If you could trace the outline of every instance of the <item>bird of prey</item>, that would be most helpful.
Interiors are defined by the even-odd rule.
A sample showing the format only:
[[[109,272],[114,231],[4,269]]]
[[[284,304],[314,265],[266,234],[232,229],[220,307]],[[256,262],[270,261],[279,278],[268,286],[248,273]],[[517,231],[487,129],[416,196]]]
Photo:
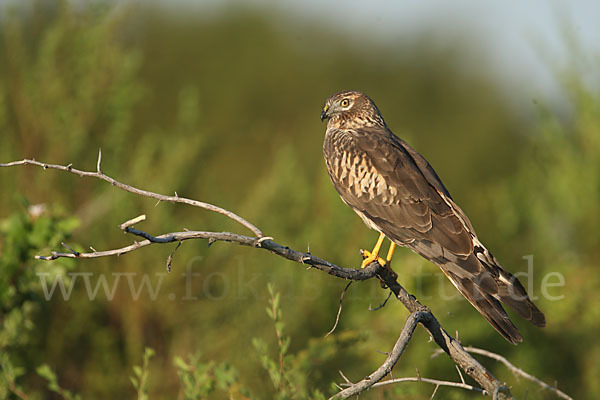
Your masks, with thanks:
[[[379,231],[380,236],[372,252],[363,251],[362,268],[376,260],[388,268],[396,245],[406,247],[437,265],[461,293],[489,322],[505,338],[514,345],[524,339],[506,314],[501,302],[535,325],[545,327],[545,316],[530,299],[518,279],[503,268],[477,237],[469,219],[454,201],[435,171],[421,155],[389,129],[374,102],[365,94],[355,91],[344,91],[335,94],[326,100],[320,119],[328,121],[323,148],[326,165],[332,182],[343,201],[357,213],[369,228]],[[392,241],[386,259],[380,258],[378,254],[385,237]]]

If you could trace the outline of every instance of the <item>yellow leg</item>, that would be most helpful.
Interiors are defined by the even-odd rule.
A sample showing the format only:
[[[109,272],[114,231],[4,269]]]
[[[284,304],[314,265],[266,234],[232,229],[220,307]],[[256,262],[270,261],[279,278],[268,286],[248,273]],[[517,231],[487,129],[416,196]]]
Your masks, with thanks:
[[[390,264],[392,258],[396,247],[396,243],[392,242],[391,242],[386,259],[386,264]]]
[[[364,258],[361,265],[361,268],[364,268],[377,259],[382,266],[385,266],[386,262],[378,256],[381,247],[385,237],[383,233],[380,233],[380,235],[375,246],[371,252],[366,250],[362,250],[361,252]]]

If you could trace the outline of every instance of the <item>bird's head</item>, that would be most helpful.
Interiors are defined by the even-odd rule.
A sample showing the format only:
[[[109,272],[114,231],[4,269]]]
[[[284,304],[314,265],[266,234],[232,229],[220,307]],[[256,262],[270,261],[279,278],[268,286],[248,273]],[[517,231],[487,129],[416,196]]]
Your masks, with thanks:
[[[385,123],[375,103],[366,95],[361,92],[355,91],[343,91],[333,95],[326,100],[321,115],[321,120],[328,120],[328,126],[346,127],[351,128],[355,126],[359,127],[372,126],[380,126],[384,127]]]

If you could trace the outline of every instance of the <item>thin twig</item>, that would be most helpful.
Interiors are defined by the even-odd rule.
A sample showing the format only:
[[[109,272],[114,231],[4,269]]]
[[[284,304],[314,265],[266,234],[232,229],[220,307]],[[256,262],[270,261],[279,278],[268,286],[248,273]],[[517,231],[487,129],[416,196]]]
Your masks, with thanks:
[[[125,230],[125,229],[134,225],[138,223],[146,220],[146,215],[143,214],[139,216],[131,219],[119,225],[119,227],[121,230]]]
[[[435,396],[440,386],[441,385],[436,385],[432,394],[430,397],[430,400],[432,400]]]
[[[505,365],[511,372],[517,376],[520,376],[534,382],[544,389],[549,390],[553,392],[558,396],[564,399],[573,400],[571,397],[560,390],[555,386],[549,385],[542,381],[538,378],[530,374],[515,366],[511,363],[504,357],[498,354],[482,349],[470,346],[464,348],[469,352],[482,355],[484,356],[498,361]]]
[[[172,272],[171,271],[171,267],[172,261],[174,254],[179,248],[183,242],[181,241],[180,240],[174,250],[170,253],[167,259],[166,268],[168,273]]]
[[[329,332],[324,336],[326,337],[330,335],[330,334],[334,332],[338,324],[342,309],[343,305],[343,299],[345,294],[352,283],[354,281],[350,281],[346,286],[342,292],[340,296],[339,302],[339,306],[335,321],[333,326]]]
[[[61,242],[61,245],[66,248],[73,254],[74,254],[76,257],[79,253],[73,249],[67,244],[65,242]]]
[[[26,159],[7,163],[0,163],[0,167],[8,167],[24,165],[34,165],[42,167],[44,169],[53,169],[65,171],[84,177],[94,177],[105,181],[121,189],[131,193],[163,201],[175,203],[182,203],[209,210],[226,216],[242,225],[259,237],[263,236],[262,232],[255,226],[246,220],[234,213],[217,206],[207,203],[177,196],[167,196],[136,188],[118,181],[107,175],[102,172],[100,166],[102,154],[99,150],[96,172],[86,171],[72,168],[71,164],[63,165],[49,164],[30,159]]]
[[[352,385],[353,383],[345,376],[341,370],[339,371],[338,371],[341,376],[345,381],[345,383]]]
[[[462,383],[464,384],[465,382],[464,378],[460,370],[456,364],[455,367],[458,373]]]
[[[465,389],[468,390],[478,392],[484,395],[489,394],[484,389],[471,385],[465,383],[439,380],[426,378],[420,377],[406,377],[386,380],[376,383],[371,387],[377,387],[386,385],[399,383],[406,382],[422,382],[429,383],[433,384],[437,386],[447,386]]]
[[[388,295],[384,301],[378,306],[374,308],[373,309],[371,305],[370,304],[368,310],[371,311],[376,311],[384,307],[389,299],[393,293],[392,291],[389,291]]]

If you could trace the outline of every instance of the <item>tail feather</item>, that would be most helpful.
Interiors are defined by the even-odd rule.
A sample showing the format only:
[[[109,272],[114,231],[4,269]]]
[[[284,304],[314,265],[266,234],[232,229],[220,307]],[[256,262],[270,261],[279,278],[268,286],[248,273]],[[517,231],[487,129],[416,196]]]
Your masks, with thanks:
[[[505,270],[501,269],[499,275],[498,296],[500,301],[507,305],[521,316],[536,326],[541,327],[545,327],[546,323],[545,317],[541,310],[532,302],[522,284],[516,277]]]
[[[519,331],[509,318],[501,304],[496,298],[482,291],[479,287],[475,285],[473,281],[466,278],[461,279],[450,272],[445,273],[451,281],[463,295],[486,319],[505,339],[514,344],[524,341]]]
[[[486,319],[496,330],[510,342],[515,344],[523,340],[521,334],[509,318],[502,306],[501,302],[507,305],[522,317],[539,327],[543,327],[547,324],[544,315],[528,296],[526,290],[516,277],[502,268],[490,252],[474,237],[473,253],[465,255],[454,254],[445,250],[438,244],[425,240],[414,241],[408,246],[417,253],[438,265],[444,273],[461,293]]]

